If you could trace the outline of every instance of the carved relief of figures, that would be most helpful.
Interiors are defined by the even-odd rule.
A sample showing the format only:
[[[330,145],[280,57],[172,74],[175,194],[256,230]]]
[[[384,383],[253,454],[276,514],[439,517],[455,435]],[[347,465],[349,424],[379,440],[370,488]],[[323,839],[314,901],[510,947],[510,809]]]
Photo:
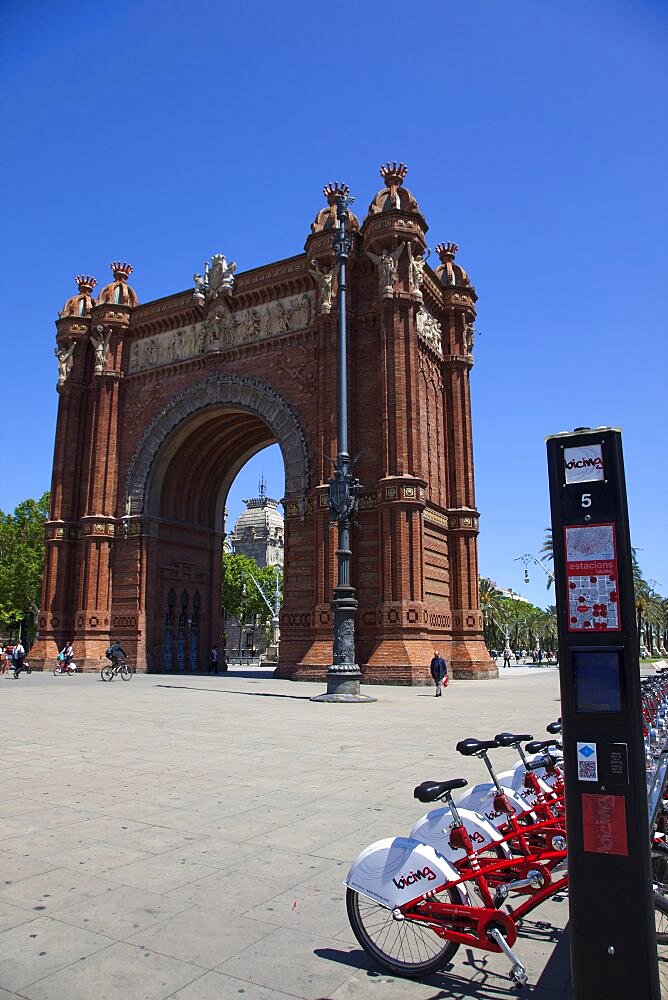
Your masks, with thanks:
[[[442,343],[440,323],[423,308],[419,307],[416,317],[416,326],[418,334],[424,340],[440,355],[442,355]]]
[[[274,303],[274,333],[282,333],[286,332],[290,329],[285,308],[281,300]]]
[[[172,331],[166,331],[133,343],[130,349],[129,372],[133,373],[162,365],[185,361],[206,353],[223,349],[232,345],[249,343],[273,336],[305,329],[310,325],[314,310],[314,292],[310,291],[232,313],[223,303],[212,312],[205,321]],[[96,360],[98,350],[96,339]]]
[[[73,341],[67,349],[61,348],[55,348],[54,351],[57,357],[59,374],[58,385],[61,386],[66,382],[73,365],[73,354],[77,342]]]
[[[398,273],[398,261],[404,247],[403,242],[394,251],[390,252],[383,250],[379,256],[367,250],[367,255],[377,267],[379,283],[379,288],[381,297],[391,297],[393,292]]]
[[[321,310],[323,314],[329,314],[331,311],[334,291],[336,268],[332,267],[329,271],[321,270],[318,266],[317,262],[312,260],[310,263],[309,273],[316,283],[319,293]]]
[[[94,371],[96,375],[104,373],[106,361],[111,335],[111,329],[105,335],[103,327],[97,327],[97,335],[90,335],[90,341],[94,348],[95,354],[95,364]]]
[[[290,329],[295,330],[303,329],[310,325],[311,317],[311,304],[308,296],[305,294],[296,300],[292,299],[288,312],[288,318]]]

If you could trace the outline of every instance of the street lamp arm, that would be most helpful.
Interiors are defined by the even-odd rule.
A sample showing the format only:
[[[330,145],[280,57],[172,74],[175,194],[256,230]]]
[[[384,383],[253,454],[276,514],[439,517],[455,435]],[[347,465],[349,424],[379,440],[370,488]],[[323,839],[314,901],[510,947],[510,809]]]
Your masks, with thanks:
[[[514,561],[521,561],[525,568],[525,582],[529,582],[527,565],[532,562],[539,566],[545,573],[548,578],[549,583],[554,582],[554,573],[548,569],[540,558],[532,553],[526,553],[515,558]]]
[[[248,574],[255,585],[262,598],[264,602],[267,606],[271,615],[274,616],[275,610],[269,602],[261,586],[252,573],[248,572]]]

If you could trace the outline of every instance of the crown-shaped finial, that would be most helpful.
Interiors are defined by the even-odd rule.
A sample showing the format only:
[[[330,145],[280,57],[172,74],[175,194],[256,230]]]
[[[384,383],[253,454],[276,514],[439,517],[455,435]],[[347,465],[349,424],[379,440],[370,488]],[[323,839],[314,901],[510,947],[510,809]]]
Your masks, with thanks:
[[[116,261],[110,264],[111,269],[115,280],[126,282],[129,276],[133,271],[133,266],[125,262]]]
[[[388,163],[380,166],[380,174],[388,188],[397,188],[402,185],[408,170],[407,166],[401,162],[397,165],[396,161],[392,163],[388,162]]]
[[[442,263],[453,261],[459,248],[455,242],[439,243],[435,248],[439,256]]]
[[[79,275],[74,278],[80,294],[86,294],[90,295],[97,282],[95,277],[86,275]]]
[[[330,182],[323,187],[323,192],[330,206],[336,205],[338,198],[348,196],[349,192],[349,186],[343,183],[335,182]]]

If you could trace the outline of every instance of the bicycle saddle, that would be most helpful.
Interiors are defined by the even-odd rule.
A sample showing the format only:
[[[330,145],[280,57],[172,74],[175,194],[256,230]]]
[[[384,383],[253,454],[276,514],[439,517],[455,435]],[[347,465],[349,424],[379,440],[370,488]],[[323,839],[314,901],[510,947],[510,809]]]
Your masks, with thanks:
[[[549,733],[554,734],[560,733],[562,729],[562,722],[560,717],[558,720],[549,724],[546,729]]]
[[[442,797],[445,793],[454,789],[465,787],[468,783],[466,778],[455,778],[444,782],[426,781],[417,786],[414,790],[414,797],[424,803],[432,802]]]
[[[496,740],[490,740],[484,741],[473,738],[469,738],[456,743],[456,751],[465,756],[471,756],[486,750],[493,748],[498,748],[499,744]]]
[[[528,753],[535,754],[552,747],[558,750],[562,749],[562,744],[555,740],[535,740],[527,744],[525,748]]]
[[[499,746],[506,747],[532,739],[532,734],[515,734],[507,732],[496,734],[495,739]]]

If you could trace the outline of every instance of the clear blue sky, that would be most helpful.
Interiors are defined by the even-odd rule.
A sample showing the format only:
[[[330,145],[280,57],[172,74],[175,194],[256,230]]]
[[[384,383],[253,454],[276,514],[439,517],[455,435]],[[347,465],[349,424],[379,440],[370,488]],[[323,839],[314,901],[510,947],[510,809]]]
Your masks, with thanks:
[[[658,0],[512,0],[444,0],[419,2],[220,2],[3,0],[0,10],[2,106],[2,244],[0,261],[3,383],[0,507],[5,510],[49,487],[57,400],[54,320],[82,270],[109,281],[108,262],[120,258],[134,263],[131,282],[143,302],[186,288],[206,257],[220,250],[237,260],[241,270],[300,252],[328,180],[345,180],[357,196],[361,216],[381,183],[377,167],[389,158],[409,164],[408,182],[430,226],[429,241],[455,240],[480,297],[472,384],[481,572],[545,605],[549,600],[540,569],[524,589],[517,554],[538,551],[549,521],[544,436],[580,425],[623,427],[633,539],[646,575],[668,594],[666,523],[666,333],[667,297],[666,128],[668,8]],[[282,482],[275,458],[266,452],[262,461],[270,494],[281,496]],[[229,504],[234,517],[242,498],[257,493],[257,468]]]

